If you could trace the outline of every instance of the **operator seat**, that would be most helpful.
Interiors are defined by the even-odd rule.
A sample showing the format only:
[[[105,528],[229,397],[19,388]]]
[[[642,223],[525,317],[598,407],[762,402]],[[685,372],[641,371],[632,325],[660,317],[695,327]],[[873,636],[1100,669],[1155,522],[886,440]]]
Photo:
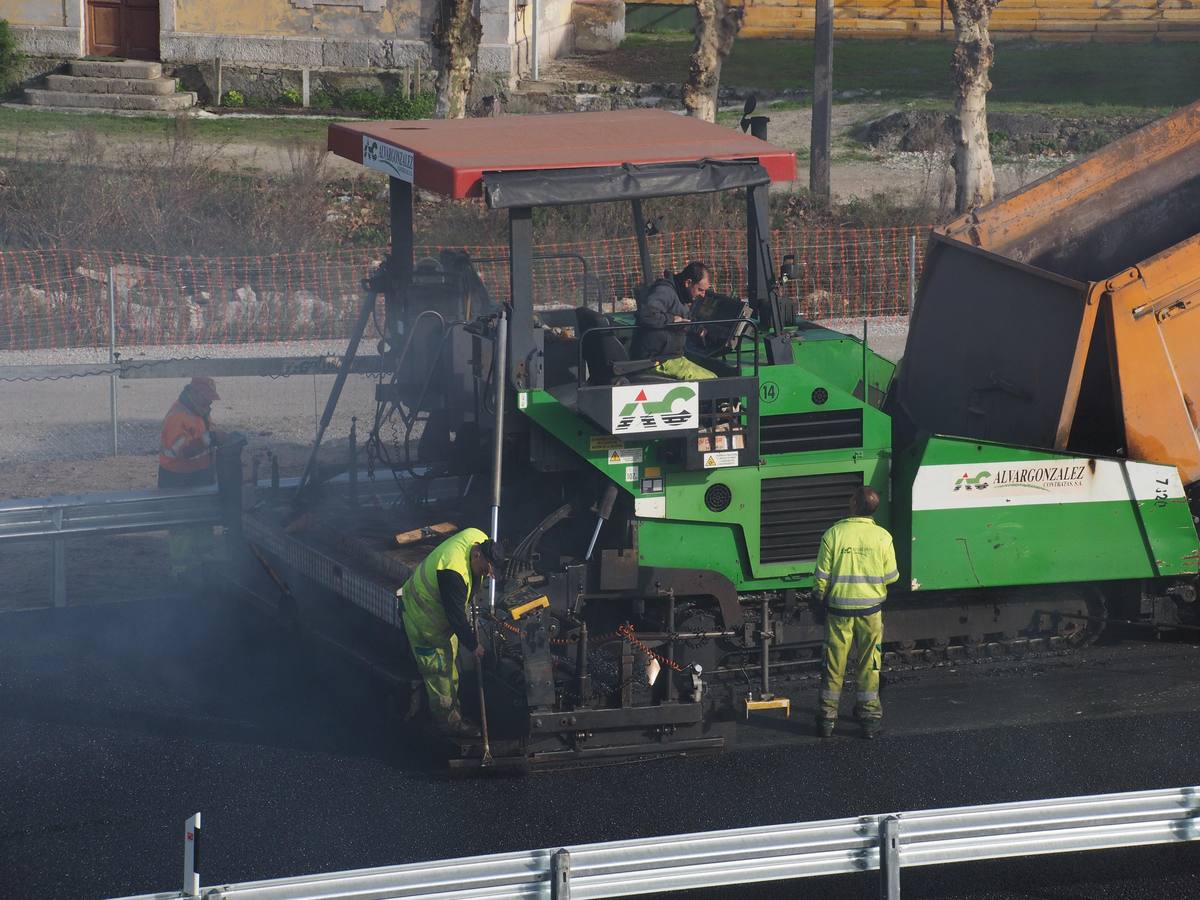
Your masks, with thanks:
[[[588,334],[594,329],[611,328],[611,323],[606,316],[587,307],[578,307],[575,311],[578,335],[582,343],[582,355],[588,371],[587,386],[612,386],[616,380],[632,380],[643,383],[668,382],[674,380],[666,377],[644,373],[653,371],[656,360],[630,360],[625,347],[618,339],[615,331],[604,331]]]

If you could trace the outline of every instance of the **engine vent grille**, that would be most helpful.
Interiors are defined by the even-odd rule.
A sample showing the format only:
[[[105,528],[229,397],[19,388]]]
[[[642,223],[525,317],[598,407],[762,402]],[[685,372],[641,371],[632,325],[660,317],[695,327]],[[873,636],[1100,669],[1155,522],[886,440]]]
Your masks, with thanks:
[[[772,563],[814,560],[817,556],[822,535],[829,526],[848,515],[849,498],[855,489],[863,484],[863,474],[859,472],[840,473],[770,479],[762,481],[760,524],[760,560],[764,563]]]
[[[836,410],[762,417],[760,421],[760,451],[763,455],[825,450],[860,448],[863,444],[863,411],[859,408],[848,410]]]

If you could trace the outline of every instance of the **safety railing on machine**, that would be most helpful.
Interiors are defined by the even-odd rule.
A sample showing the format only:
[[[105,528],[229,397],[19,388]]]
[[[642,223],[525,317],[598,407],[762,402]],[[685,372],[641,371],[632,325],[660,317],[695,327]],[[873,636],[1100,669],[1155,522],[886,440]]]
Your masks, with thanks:
[[[571,900],[674,893],[688,890],[878,870],[883,900],[899,900],[902,868],[1025,856],[1184,842],[1200,839],[1200,787],[1190,787],[886,814],[498,854],[202,888],[198,864],[199,812],[185,823],[183,891],[143,895],[123,900],[164,900],[189,896],[218,900],[329,900],[395,897],[461,900],[471,897]]]

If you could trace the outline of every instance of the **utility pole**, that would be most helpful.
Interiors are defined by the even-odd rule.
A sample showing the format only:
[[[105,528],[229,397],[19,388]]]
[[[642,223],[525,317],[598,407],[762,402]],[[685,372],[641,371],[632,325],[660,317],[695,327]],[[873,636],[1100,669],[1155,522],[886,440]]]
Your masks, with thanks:
[[[810,161],[810,192],[829,203],[831,199],[830,172],[832,100],[832,68],[833,0],[816,0],[813,94]]]

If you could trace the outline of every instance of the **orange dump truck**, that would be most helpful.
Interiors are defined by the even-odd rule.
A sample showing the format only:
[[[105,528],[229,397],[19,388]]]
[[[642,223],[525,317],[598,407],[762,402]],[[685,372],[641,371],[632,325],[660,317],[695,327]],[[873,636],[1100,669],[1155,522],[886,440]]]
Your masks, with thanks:
[[[1120,457],[1176,465],[1185,486],[1200,480],[1200,105],[1194,103],[1000,200],[932,232],[906,351],[893,396],[901,428],[1102,456]]]

